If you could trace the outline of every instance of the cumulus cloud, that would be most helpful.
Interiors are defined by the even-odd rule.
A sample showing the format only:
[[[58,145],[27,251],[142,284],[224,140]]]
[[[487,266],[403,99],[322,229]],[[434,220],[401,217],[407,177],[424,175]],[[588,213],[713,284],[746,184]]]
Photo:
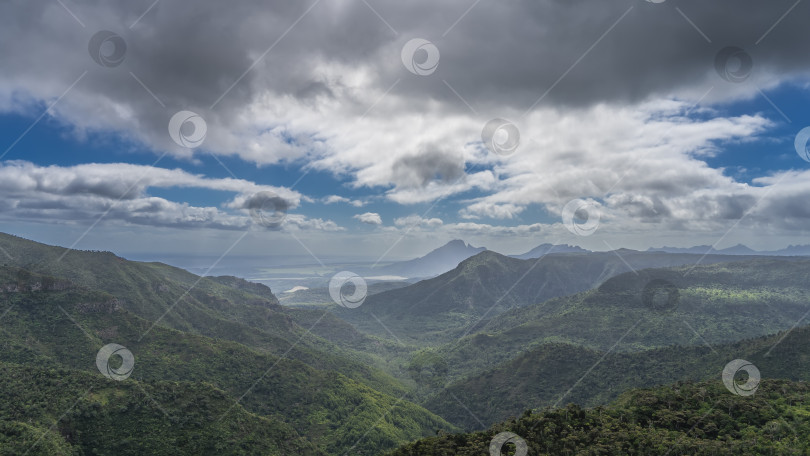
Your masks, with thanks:
[[[394,221],[395,226],[412,228],[417,227],[426,227],[431,228],[443,225],[443,220],[436,218],[427,218],[414,214],[404,217],[396,218]]]
[[[211,0],[195,1],[193,16],[178,2],[159,2],[144,16],[147,5],[96,0],[68,5],[84,27],[60,3],[11,1],[0,4],[0,50],[5,60],[0,79],[0,111],[21,113],[35,119],[55,100],[48,116],[80,138],[94,132],[108,133],[189,160],[202,153],[236,157],[258,165],[291,164],[334,175],[355,189],[374,191],[395,204],[409,205],[458,198],[460,217],[468,221],[500,220],[518,224],[515,228],[483,223],[394,222],[398,225],[509,234],[542,232],[532,218],[539,212],[556,217],[572,198],[594,198],[605,207],[605,227],[640,229],[651,225],[694,230],[711,230],[745,214],[747,223],[787,223],[799,230],[807,212],[798,205],[810,192],[794,175],[779,172],[747,185],[706,164],[708,158],[721,155],[729,143],[752,140],[774,126],[764,115],[727,116],[706,106],[754,97],[786,83],[806,84],[810,70],[810,30],[803,20],[810,6],[789,1],[733,1],[664,3],[547,0],[505,3],[453,1],[379,2],[372,11],[365,2],[271,3],[249,0],[233,5]],[[9,196],[1,205],[18,216],[74,219],[109,210],[110,216],[132,223],[233,228],[247,224],[243,203],[254,191],[273,191],[295,208],[308,198],[289,189],[261,186],[237,179],[209,179],[178,170],[150,169],[141,181],[137,165],[46,167],[11,162],[0,168],[0,191]],[[521,133],[521,145],[513,156],[495,156],[481,145],[481,128],[494,116],[513,120]],[[179,147],[166,131],[171,115],[186,109],[199,113],[207,122],[206,139],[198,150]],[[402,45],[414,36],[431,40],[442,53],[435,74],[417,77],[402,66]],[[199,187],[235,194],[220,207],[197,207],[148,195],[148,188]],[[107,29],[122,36],[128,47],[121,65],[103,68],[87,54],[91,35]],[[717,52],[730,45],[746,48],[754,67],[745,85],[724,81],[716,67]],[[335,222],[289,216],[285,223],[325,230],[340,229]],[[363,207],[363,201],[330,194],[320,202]],[[362,223],[383,224],[378,213],[356,215]]]
[[[64,221],[91,222],[103,216],[105,221],[175,228],[207,228],[233,230],[246,229],[251,225],[246,203],[257,193],[274,194],[285,208],[297,208],[302,200],[300,193],[284,188],[260,185],[240,179],[214,179],[192,174],[179,169],[167,169],[150,166],[117,163],[109,164],[85,164],[67,167],[53,166],[40,166],[24,161],[0,162],[0,217],[58,222]],[[193,188],[213,190],[234,195],[219,207],[198,207],[187,203],[149,195],[148,188],[170,189],[175,188]],[[288,215],[285,223],[301,228],[334,231],[340,229],[334,222],[308,218],[301,215]]]
[[[362,207],[366,203],[361,200],[353,200],[342,196],[336,195],[330,195],[321,199],[324,204],[331,204],[342,203],[349,204],[355,207]]]
[[[377,213],[367,212],[360,214],[354,215],[353,218],[363,223],[373,225],[382,225],[382,221],[381,216]]]
[[[802,4],[766,34],[790,5],[752,0],[689,3],[680,10],[712,40],[709,44],[669,2],[574,3],[557,0],[505,4],[480,2],[467,13],[468,1],[384,3],[375,8],[388,25],[362,2],[326,2],[284,5],[255,1],[240,2],[238,7],[211,0],[196,2],[191,17],[184,5],[159,2],[144,17],[144,5],[95,0],[74,5],[70,9],[87,26],[81,27],[59,3],[10,1],[0,6],[0,51],[4,56],[4,71],[0,78],[0,109],[37,115],[41,101],[56,99],[72,87],[53,109],[54,116],[78,131],[113,131],[161,150],[188,157],[196,152],[173,144],[166,131],[169,118],[180,109],[190,109],[205,118],[209,127],[203,149],[261,164],[308,160],[317,168],[351,176],[357,186],[393,186],[388,196],[399,202],[417,202],[412,186],[429,186],[428,199],[466,191],[469,186],[453,186],[475,154],[466,149],[488,119],[509,113],[517,119],[537,108],[636,104],[656,97],[697,99],[710,87],[714,87],[706,102],[758,96],[758,91],[807,76],[810,58],[804,46],[810,35],[801,18],[807,6]],[[715,69],[715,55],[726,43],[749,48],[755,67],[749,85],[723,82]],[[413,37],[430,38],[442,52],[438,70],[427,78],[410,74],[399,61],[403,44]],[[104,28],[121,35],[128,47],[123,63],[110,69],[97,65],[87,53],[91,35]]]

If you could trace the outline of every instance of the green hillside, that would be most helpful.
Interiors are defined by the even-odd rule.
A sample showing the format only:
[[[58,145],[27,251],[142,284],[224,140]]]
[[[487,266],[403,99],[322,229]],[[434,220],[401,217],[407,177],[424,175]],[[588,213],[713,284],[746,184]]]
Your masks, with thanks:
[[[623,251],[621,259],[614,252],[549,254],[539,259],[520,260],[489,251],[485,251],[462,262],[453,270],[434,278],[422,281],[412,285],[369,296],[359,309],[334,309],[337,315],[353,323],[365,332],[383,337],[391,337],[371,314],[377,317],[401,340],[409,344],[434,344],[452,341],[469,332],[477,331],[485,321],[507,311],[588,290],[600,284],[611,277],[630,271],[628,264],[636,270],[694,264],[700,259],[700,255]],[[703,264],[743,260],[738,256],[709,255],[702,260]]]
[[[762,377],[810,381],[810,327],[801,327],[787,334],[780,334],[709,347],[691,346],[687,347],[675,346],[639,352],[603,352],[567,344],[548,344],[539,346],[529,352],[465,379],[453,383],[433,397],[425,401],[427,407],[452,422],[469,429],[481,429],[478,419],[486,425],[520,414],[524,410],[573,403],[584,406],[593,406],[606,403],[629,389],[667,384],[676,381],[719,379],[724,366],[733,359],[745,359],[756,365],[761,372]]]
[[[193,455],[210,454],[233,455],[325,455],[287,425],[275,419],[256,416],[239,406],[231,408],[233,401],[224,392],[204,383],[114,381],[99,375],[64,369],[48,369],[0,363],[0,451],[4,455],[84,455]],[[229,409],[228,419],[217,419]]]
[[[380,369],[384,365],[378,358],[356,350],[341,348],[316,336],[321,329],[309,323],[305,328],[296,323],[298,310],[281,307],[268,287],[232,277],[201,277],[165,264],[128,261],[109,252],[69,251],[62,247],[51,246],[0,233],[0,248],[8,252],[12,259],[4,256],[0,264],[19,267],[32,272],[65,279],[85,288],[104,291],[115,297],[119,306],[144,319],[154,322],[160,319],[156,326],[169,327],[185,332],[233,341],[277,355],[299,360],[317,369],[334,370],[383,392],[398,396],[406,391],[401,384]]]
[[[476,456],[491,454],[488,450],[493,438],[501,432],[511,432],[525,440],[529,456],[552,455],[803,455],[810,453],[810,384],[780,380],[763,380],[755,395],[746,397],[732,395],[719,380],[700,383],[682,383],[650,389],[635,390],[624,394],[610,405],[587,409],[574,405],[533,414],[525,413],[519,417],[496,425],[486,431],[464,434],[441,435],[409,444],[392,452],[388,456]],[[514,454],[514,445],[505,444],[502,455]]]
[[[316,369],[300,361],[287,359],[231,341],[182,332],[158,326],[153,328],[148,337],[140,336],[153,324],[126,310],[116,298],[104,292],[74,286],[63,280],[39,276],[14,268],[0,268],[0,287],[4,304],[3,331],[0,340],[0,361],[52,368],[65,367],[83,370],[100,375],[95,365],[96,354],[103,345],[113,342],[127,347],[136,357],[134,379],[146,381],[179,381],[208,383],[226,392],[233,400],[241,398],[240,404],[253,413],[287,423],[325,452],[336,454],[352,448],[355,454],[375,454],[380,448],[389,448],[440,429],[453,429],[445,421],[410,402],[404,393],[394,396],[377,391],[336,371]]]
[[[620,340],[614,351],[635,351],[672,345],[691,346],[712,345],[771,334],[790,328],[810,309],[810,259],[759,259],[732,263],[644,270],[622,274],[606,281],[597,289],[512,310],[494,317],[478,327],[478,332],[439,350],[450,367],[450,377],[458,377],[502,363],[538,346],[549,343],[564,343],[607,351]],[[678,298],[673,308],[661,311],[643,300],[645,286],[662,280],[676,286]]]

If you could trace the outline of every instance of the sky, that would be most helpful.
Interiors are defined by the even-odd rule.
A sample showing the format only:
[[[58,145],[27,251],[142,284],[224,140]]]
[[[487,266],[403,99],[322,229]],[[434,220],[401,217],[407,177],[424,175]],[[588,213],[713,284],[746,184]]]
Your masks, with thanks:
[[[346,257],[383,261],[418,256],[455,238],[505,253],[522,253],[543,242],[578,245],[594,250],[707,244],[721,248],[740,243],[762,250],[809,243],[810,164],[807,149],[810,97],[810,3],[799,0],[667,1],[462,0],[397,2],[376,0],[238,1],[139,1],[9,0],[0,5],[0,230],[43,242],[81,249],[106,250],[141,259],[186,256],[310,257],[317,261]]]

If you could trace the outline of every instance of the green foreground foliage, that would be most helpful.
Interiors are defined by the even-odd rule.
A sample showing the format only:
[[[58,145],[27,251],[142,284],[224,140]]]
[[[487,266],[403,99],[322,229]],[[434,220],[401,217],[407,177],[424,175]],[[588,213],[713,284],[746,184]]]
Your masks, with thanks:
[[[464,434],[448,434],[417,441],[392,452],[388,456],[479,456],[489,454],[488,448],[494,436],[503,431],[512,432],[525,439],[531,456],[552,455],[803,455],[810,451],[810,387],[807,383],[778,380],[763,380],[754,396],[744,397],[732,394],[719,380],[702,383],[681,383],[652,389],[632,390],[608,406],[584,409],[574,405],[533,414],[526,411],[521,417],[497,425],[486,431]],[[504,456],[513,454],[504,446]]]

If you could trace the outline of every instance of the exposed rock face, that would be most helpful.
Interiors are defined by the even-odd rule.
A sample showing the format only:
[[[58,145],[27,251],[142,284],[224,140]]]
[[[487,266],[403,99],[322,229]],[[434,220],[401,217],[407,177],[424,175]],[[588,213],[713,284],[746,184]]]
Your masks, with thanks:
[[[104,313],[111,314],[123,310],[121,303],[116,297],[103,302],[94,302],[80,303],[75,306],[75,310],[79,313],[85,314],[96,313]]]
[[[0,290],[10,293],[49,291],[63,291],[74,288],[74,284],[68,281],[46,277],[18,277],[17,281],[13,283],[0,284]]]

